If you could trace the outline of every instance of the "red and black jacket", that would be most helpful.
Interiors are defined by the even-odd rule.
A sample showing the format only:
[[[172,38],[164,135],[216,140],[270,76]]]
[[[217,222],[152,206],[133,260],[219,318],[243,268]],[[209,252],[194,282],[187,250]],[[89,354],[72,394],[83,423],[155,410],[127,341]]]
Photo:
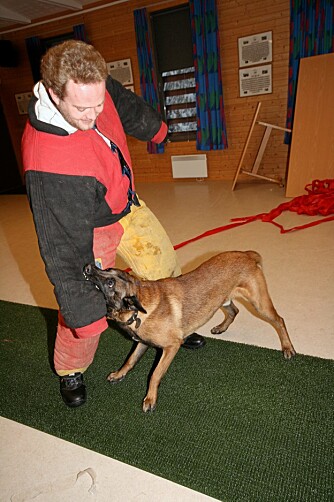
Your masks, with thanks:
[[[83,276],[83,266],[94,261],[93,250],[93,228],[109,225],[116,222],[131,210],[131,204],[136,202],[136,198],[130,156],[126,140],[126,133],[144,141],[163,142],[167,129],[159,114],[142,99],[108,76],[106,84],[107,89],[104,109],[97,119],[96,128],[111,141],[112,149],[95,130],[79,131],[69,134],[64,129],[39,121],[35,113],[36,98],[32,99],[29,108],[29,117],[22,139],[22,152],[27,192],[33,214],[41,255],[45,263],[47,275],[53,285],[62,316],[68,327],[75,329],[95,324],[106,315],[106,307],[103,297]],[[126,174],[122,168],[120,157],[129,166]]]

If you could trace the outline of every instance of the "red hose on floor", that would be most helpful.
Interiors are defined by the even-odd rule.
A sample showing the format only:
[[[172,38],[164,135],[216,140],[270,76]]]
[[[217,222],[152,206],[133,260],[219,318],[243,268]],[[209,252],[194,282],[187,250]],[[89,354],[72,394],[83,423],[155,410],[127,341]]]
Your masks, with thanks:
[[[334,221],[334,216],[327,216],[334,214],[334,179],[327,179],[323,180],[315,180],[311,183],[305,186],[307,194],[295,198],[288,202],[280,204],[279,206],[268,213],[261,213],[256,215],[232,219],[232,223],[209,230],[195,237],[174,246],[175,250],[205,237],[249,223],[258,220],[271,223],[279,228],[281,233],[286,233],[318,225],[325,222]],[[325,218],[287,229],[273,220],[283,212],[287,210],[312,216],[317,215],[326,216]]]

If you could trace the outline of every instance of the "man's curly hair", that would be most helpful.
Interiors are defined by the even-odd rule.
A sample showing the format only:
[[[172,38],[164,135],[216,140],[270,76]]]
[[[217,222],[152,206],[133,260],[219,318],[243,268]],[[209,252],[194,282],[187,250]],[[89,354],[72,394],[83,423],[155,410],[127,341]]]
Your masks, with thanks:
[[[50,48],[41,60],[41,71],[42,79],[46,89],[51,88],[56,95],[61,99],[66,95],[66,85],[69,80],[79,83],[90,84],[105,81],[108,75],[107,66],[105,60],[93,46],[81,41],[69,40]]]

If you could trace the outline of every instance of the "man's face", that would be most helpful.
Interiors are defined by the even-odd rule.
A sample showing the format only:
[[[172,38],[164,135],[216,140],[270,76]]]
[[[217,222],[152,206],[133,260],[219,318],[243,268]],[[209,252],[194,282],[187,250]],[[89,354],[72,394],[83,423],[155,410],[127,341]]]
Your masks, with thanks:
[[[66,85],[66,92],[65,97],[61,100],[50,88],[49,91],[51,96],[58,109],[67,122],[76,128],[83,131],[88,130],[93,128],[97,117],[103,110],[105,98],[105,82],[100,82],[89,84],[76,83],[72,80],[69,80]]]

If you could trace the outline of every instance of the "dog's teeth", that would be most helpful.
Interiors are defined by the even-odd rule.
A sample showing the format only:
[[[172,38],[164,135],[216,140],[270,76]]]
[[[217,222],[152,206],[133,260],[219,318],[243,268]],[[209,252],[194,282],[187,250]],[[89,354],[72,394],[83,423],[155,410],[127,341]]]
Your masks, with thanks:
[[[100,291],[100,288],[96,285],[95,284],[96,289]]]

